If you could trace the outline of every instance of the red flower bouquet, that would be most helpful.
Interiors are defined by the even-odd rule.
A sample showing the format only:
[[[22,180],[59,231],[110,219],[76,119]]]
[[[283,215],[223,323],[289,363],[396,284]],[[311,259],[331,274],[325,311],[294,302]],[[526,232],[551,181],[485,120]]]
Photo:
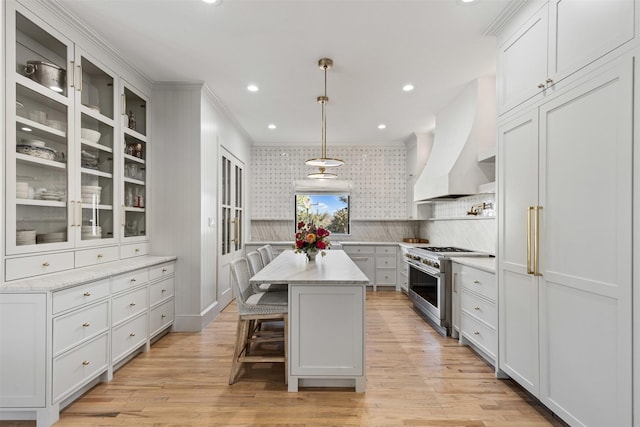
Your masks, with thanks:
[[[296,240],[295,247],[295,253],[304,253],[309,261],[314,261],[319,251],[323,257],[326,255],[325,249],[330,249],[330,243],[328,239],[330,232],[324,228],[315,226],[314,224],[306,224],[302,221],[297,224],[297,231],[295,236]]]

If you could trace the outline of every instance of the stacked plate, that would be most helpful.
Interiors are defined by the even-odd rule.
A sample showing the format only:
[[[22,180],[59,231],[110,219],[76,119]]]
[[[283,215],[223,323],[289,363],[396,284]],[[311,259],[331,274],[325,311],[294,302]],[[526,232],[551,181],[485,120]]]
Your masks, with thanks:
[[[50,191],[44,190],[46,191],[41,191],[39,194],[39,198],[43,200],[54,201],[59,201],[63,199],[64,197],[64,192],[56,191]]]
[[[16,198],[26,199],[29,198],[29,187],[28,183],[24,182],[16,182]]]
[[[83,203],[92,204],[99,204],[100,202],[101,190],[101,186],[95,186],[81,185],[81,198]]]
[[[65,242],[67,237],[66,232],[53,232],[55,233],[36,234],[36,244],[52,243],[61,242]]]
[[[82,226],[81,229],[81,239],[83,240],[94,239],[98,239],[102,238],[102,231],[101,226],[94,226],[88,225],[90,226]]]
[[[16,230],[16,245],[32,245],[36,243],[36,230]]]

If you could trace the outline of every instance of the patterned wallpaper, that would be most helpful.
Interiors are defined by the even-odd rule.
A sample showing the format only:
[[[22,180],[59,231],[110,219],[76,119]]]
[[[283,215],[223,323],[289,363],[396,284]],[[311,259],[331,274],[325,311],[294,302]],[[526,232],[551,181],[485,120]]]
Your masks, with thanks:
[[[404,145],[397,146],[329,147],[326,156],[344,159],[346,164],[334,170],[339,179],[352,181],[351,200],[351,219],[407,219],[406,180],[406,149]],[[321,146],[310,147],[272,147],[254,146],[251,151],[251,214],[253,219],[271,219],[288,220],[292,219],[294,202],[294,181],[306,178],[307,174],[317,170],[303,164],[307,159],[317,157],[321,154]]]

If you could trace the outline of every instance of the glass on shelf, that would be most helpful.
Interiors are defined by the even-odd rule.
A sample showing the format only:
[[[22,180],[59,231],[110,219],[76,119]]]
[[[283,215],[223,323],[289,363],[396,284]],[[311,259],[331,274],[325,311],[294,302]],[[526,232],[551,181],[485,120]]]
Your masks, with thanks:
[[[137,132],[143,135],[146,135],[146,101],[127,88],[125,88],[124,91],[126,107],[126,118],[125,123],[128,128]]]
[[[82,81],[81,100],[82,104],[96,112],[112,119],[114,118],[114,81],[112,77],[90,61],[83,57],[81,58],[82,72]]]
[[[145,225],[145,217],[144,212],[128,211],[126,213],[124,232],[126,237],[143,236],[147,235],[146,234]]]
[[[16,114],[20,123],[30,131],[35,127],[59,135],[66,135],[67,125],[67,108],[66,106],[23,86],[19,84],[16,87]],[[35,122],[35,126],[30,124]]]
[[[144,142],[129,135],[125,135],[125,144],[124,153],[132,157],[142,160],[146,160],[146,145]]]
[[[51,90],[64,96],[67,96],[67,46],[18,12],[16,12],[16,72]]]
[[[16,246],[22,246],[52,243],[59,243],[67,241],[67,210],[66,205],[58,206],[17,205],[16,242]]]

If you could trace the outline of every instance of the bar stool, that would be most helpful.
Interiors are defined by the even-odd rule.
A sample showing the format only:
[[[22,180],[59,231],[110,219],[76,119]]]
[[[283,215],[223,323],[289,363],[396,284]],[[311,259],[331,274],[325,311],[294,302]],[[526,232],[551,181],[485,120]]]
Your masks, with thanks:
[[[259,272],[264,266],[261,255],[256,251],[248,252],[246,256],[249,266],[250,276],[253,276]],[[288,291],[288,284],[276,284],[262,283],[260,284],[253,284],[254,292],[273,292]]]
[[[273,259],[273,252],[270,246],[271,245],[266,245],[259,247],[257,250],[262,258],[263,264],[265,266],[270,263]]]
[[[236,339],[229,383],[234,384],[242,364],[249,362],[282,362],[285,366],[285,385],[288,381],[288,297],[286,292],[254,292],[249,282],[250,277],[248,261],[242,258],[232,262],[230,266],[232,275],[232,283],[233,293],[236,298],[239,316],[238,321]],[[259,342],[284,342],[284,356],[271,356],[249,355],[250,345]],[[260,331],[258,325],[265,321],[276,321],[281,319],[284,323],[284,332],[274,331]]]

